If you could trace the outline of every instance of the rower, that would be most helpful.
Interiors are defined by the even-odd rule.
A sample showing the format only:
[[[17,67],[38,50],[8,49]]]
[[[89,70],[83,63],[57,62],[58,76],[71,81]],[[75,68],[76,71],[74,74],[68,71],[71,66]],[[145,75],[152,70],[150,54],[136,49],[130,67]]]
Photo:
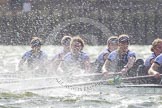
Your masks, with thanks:
[[[63,59],[65,55],[69,52],[70,52],[70,42],[72,38],[71,36],[63,36],[63,38],[61,40],[61,44],[63,48],[62,51],[57,54],[55,54],[50,62],[52,65],[52,70],[54,69],[58,70],[57,69],[60,63]]]
[[[148,72],[148,74],[156,76],[154,77],[157,78],[155,82],[153,83],[157,83],[161,82],[160,74],[162,74],[162,54],[160,54],[160,55],[156,57],[150,68]],[[159,47],[161,49],[162,49],[162,45],[161,48]]]
[[[139,65],[137,71],[137,76],[139,76],[148,75],[148,71],[154,61],[155,58],[161,53],[162,53],[162,49],[158,48],[162,46],[162,39],[156,38],[158,39],[156,39],[152,42],[151,49],[152,52],[150,56],[146,58],[145,62],[144,63],[144,64]]]
[[[129,36],[125,34],[123,34],[119,36],[118,41],[118,46],[117,50],[115,50],[108,55],[110,56],[108,56],[106,61],[103,67],[104,71],[103,69],[105,75],[108,75],[110,71],[111,72],[119,72],[123,74],[128,74],[128,72],[133,66],[135,62],[136,58],[136,54],[128,49],[130,41],[129,38]]]
[[[31,48],[33,48],[29,51],[25,52],[25,53],[22,57],[22,58],[19,63],[18,65],[19,69],[19,70],[23,70],[23,66],[26,61],[27,63],[28,69],[36,69],[41,71],[45,71],[44,67],[47,60],[47,54],[45,52],[41,51],[41,48],[42,42],[41,38],[35,37],[33,37],[30,43],[31,44]]]
[[[96,72],[101,72],[102,70],[102,68],[106,60],[108,55],[113,51],[117,49],[118,45],[118,37],[116,36],[112,36],[108,38],[107,43],[107,48],[104,49],[99,55],[96,60],[94,64],[96,65],[92,66],[96,68],[95,71]]]
[[[74,36],[76,37],[73,37],[70,43],[70,50],[71,48],[70,52],[65,55],[63,61],[60,66],[61,68],[61,70],[62,68],[64,72],[71,72],[69,71],[77,73],[77,70],[86,70],[84,71],[89,72],[90,68],[90,60],[88,54],[82,51],[84,47],[84,42],[82,38],[78,36]]]
[[[145,70],[147,73],[149,69],[154,61],[155,58],[162,53],[162,39],[158,38],[156,39],[152,42],[151,50],[152,52],[150,56],[146,59],[144,64],[145,68]]]

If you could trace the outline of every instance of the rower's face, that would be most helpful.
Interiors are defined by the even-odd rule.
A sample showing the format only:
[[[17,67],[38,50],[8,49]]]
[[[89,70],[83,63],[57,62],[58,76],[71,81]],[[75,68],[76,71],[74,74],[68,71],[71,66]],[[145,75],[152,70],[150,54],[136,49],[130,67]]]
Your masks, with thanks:
[[[41,48],[41,46],[35,46],[31,48],[33,49],[32,50],[35,52],[39,52]]]
[[[71,39],[69,39],[65,41],[65,42],[61,45],[65,48],[63,49],[70,50],[70,43]]]
[[[118,48],[118,44],[116,43],[110,43],[109,42],[108,47],[110,50],[111,51],[113,51],[117,49]]]
[[[126,53],[128,50],[129,43],[125,42],[121,43],[119,43],[119,49],[124,53]]]
[[[156,52],[158,55],[162,53],[162,42],[158,44],[155,48]]]
[[[73,53],[77,53],[81,52],[82,48],[82,44],[80,42],[76,41],[74,41],[71,46],[71,49]]]

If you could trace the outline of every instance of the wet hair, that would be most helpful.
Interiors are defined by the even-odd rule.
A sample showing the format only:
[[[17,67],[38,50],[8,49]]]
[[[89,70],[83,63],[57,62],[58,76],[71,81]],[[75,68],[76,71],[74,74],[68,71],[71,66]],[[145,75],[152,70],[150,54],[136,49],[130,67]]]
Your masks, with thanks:
[[[30,43],[32,47],[39,46],[43,45],[42,44],[42,39],[38,37],[32,37],[32,39]]]
[[[61,40],[61,44],[64,45],[70,45],[70,42],[72,38],[71,36],[64,36]]]
[[[117,44],[118,42],[118,36],[112,36],[108,38],[107,43],[108,44],[112,43]]]
[[[156,39],[152,42],[151,51],[154,52],[154,49],[159,45],[157,44],[162,43],[162,39],[158,38]]]
[[[80,36],[76,36],[74,37],[73,37],[70,43],[70,47],[73,43],[73,42],[77,41],[77,42],[81,43],[82,47],[83,50],[84,45],[84,41]]]
[[[128,35],[126,34],[121,34],[123,35],[119,35],[118,42],[121,43],[125,43],[125,42],[129,43],[130,40]]]

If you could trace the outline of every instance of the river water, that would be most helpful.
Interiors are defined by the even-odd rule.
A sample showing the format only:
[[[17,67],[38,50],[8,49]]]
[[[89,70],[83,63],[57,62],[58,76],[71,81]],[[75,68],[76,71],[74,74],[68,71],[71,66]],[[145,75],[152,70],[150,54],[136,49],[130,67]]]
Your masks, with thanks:
[[[112,108],[152,108],[162,108],[162,93],[157,93],[149,92],[146,88],[138,89],[134,92],[131,92],[135,89],[124,88],[119,90],[119,89],[113,86],[103,85],[91,85],[91,89],[86,90],[80,89],[82,88],[71,89],[64,87],[56,87],[60,85],[57,81],[48,77],[54,77],[54,75],[42,75],[35,77],[31,72],[21,73],[17,73],[17,65],[22,56],[24,52],[30,50],[30,46],[0,46],[1,53],[0,54],[0,72],[1,76],[0,87],[0,108]],[[150,53],[150,46],[144,46],[134,45],[129,48],[137,53],[137,58],[145,59]],[[85,46],[85,50],[90,56],[92,61],[94,61],[98,54],[105,47],[101,46]],[[53,54],[60,51],[60,46],[43,46],[42,49],[44,51],[48,54],[48,58],[51,59]],[[14,82],[15,80],[19,80],[15,83]],[[155,89],[151,90],[155,92]],[[3,78],[5,80],[3,83]]]

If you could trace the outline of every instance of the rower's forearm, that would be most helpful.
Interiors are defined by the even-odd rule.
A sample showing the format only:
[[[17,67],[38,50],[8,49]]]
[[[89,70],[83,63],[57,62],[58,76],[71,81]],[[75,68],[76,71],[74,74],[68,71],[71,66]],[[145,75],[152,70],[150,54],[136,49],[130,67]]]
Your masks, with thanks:
[[[157,71],[159,67],[159,65],[154,63],[153,63],[148,71],[148,74],[153,75],[160,73]]]
[[[128,70],[133,67],[134,64],[136,59],[135,57],[130,57],[127,64],[124,66],[128,68]]]
[[[109,67],[110,63],[109,60],[106,60],[102,68],[103,70],[103,72],[108,72],[109,71]]]
[[[148,74],[150,75],[154,75],[158,72],[156,71],[151,68],[148,70]]]
[[[18,68],[21,69],[23,68],[23,65],[25,61],[23,58],[22,61],[21,59],[18,65]]]
[[[104,72],[108,72],[108,68],[105,64],[102,68],[103,73]]]
[[[90,60],[87,61],[84,63],[85,71],[89,73],[91,69],[91,65],[89,61]]]

